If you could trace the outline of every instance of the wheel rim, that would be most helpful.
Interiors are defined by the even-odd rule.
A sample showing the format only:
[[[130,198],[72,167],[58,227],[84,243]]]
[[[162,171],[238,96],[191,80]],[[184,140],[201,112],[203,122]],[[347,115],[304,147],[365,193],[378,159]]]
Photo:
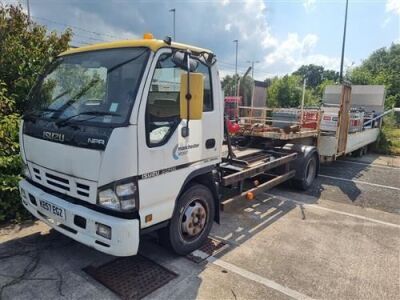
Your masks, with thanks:
[[[316,162],[315,158],[311,158],[308,163],[306,170],[306,179],[307,185],[311,185],[315,177],[316,173]]]
[[[182,238],[186,241],[192,241],[198,238],[201,234],[206,226],[208,216],[206,207],[205,202],[199,199],[195,199],[188,204],[181,215],[181,234]]]

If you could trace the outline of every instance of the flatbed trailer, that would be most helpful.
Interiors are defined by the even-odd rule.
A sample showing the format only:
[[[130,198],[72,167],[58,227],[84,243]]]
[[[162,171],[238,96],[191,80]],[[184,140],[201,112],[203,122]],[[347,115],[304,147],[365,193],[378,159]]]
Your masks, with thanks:
[[[267,116],[269,111],[273,111],[273,109],[264,108],[238,107],[239,111],[241,110],[245,113],[244,117],[238,118],[241,125],[241,130],[237,136],[252,138],[262,139],[266,142],[270,141],[272,144],[281,145],[288,143],[312,145],[317,147],[320,157],[321,162],[336,160],[338,157],[354,153],[362,154],[366,152],[367,146],[373,143],[377,140],[380,130],[379,126],[375,128],[362,127],[362,131],[353,132],[349,132],[349,128],[350,120],[349,115],[352,104],[352,85],[345,83],[341,87],[335,86],[335,90],[342,89],[335,94],[339,98],[336,104],[339,110],[337,126],[336,131],[327,131],[321,130],[321,117],[324,112],[324,107],[318,110],[317,118],[310,122],[306,122],[300,118],[300,122],[277,121]],[[384,90],[381,86],[377,86],[375,94],[368,99],[370,107],[379,111],[384,115]],[[277,128],[272,126],[273,122],[288,123],[287,128]],[[362,107],[362,103],[357,94],[355,105]],[[363,87],[357,86],[356,92],[360,94],[364,91]],[[304,109],[297,109],[302,116],[304,116]],[[364,89],[372,89],[368,86]]]
[[[351,154],[357,152],[361,150],[361,154],[365,151],[367,146],[375,142],[379,136],[380,128],[373,128],[369,129],[366,129],[362,131],[349,134],[346,145],[344,151],[338,151],[338,146],[339,141],[336,136],[328,135],[319,135],[318,147],[320,155],[322,161],[332,161],[341,156]]]

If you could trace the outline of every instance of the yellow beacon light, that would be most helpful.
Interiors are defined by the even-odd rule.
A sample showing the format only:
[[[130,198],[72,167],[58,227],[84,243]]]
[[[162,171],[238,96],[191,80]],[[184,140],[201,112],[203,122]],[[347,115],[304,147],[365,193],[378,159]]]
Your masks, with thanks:
[[[154,37],[152,33],[144,33],[143,38],[144,39],[154,39]]]

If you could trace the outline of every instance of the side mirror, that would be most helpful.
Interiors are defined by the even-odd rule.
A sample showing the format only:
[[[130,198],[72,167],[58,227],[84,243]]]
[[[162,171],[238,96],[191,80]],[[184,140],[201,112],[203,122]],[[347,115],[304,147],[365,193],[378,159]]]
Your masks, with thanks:
[[[196,70],[199,64],[199,62],[198,61],[191,58],[190,59],[190,55],[188,56],[187,57],[187,53],[182,51],[177,51],[173,54],[172,58],[172,62],[173,61],[175,65],[186,71],[193,72]],[[188,62],[188,58],[189,60],[189,65]],[[188,68],[189,66],[189,70]]]
[[[199,73],[186,73],[181,75],[180,90],[180,115],[181,119],[199,120],[202,119],[203,109],[204,83],[204,78],[203,74]],[[190,91],[191,97],[188,101],[186,97],[188,90],[187,86],[188,80],[188,75],[189,77]]]

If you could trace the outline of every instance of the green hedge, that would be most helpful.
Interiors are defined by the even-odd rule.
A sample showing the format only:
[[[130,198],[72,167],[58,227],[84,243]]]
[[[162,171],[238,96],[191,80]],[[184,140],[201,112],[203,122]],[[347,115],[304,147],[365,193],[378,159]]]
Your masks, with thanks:
[[[30,21],[20,5],[3,5],[0,1],[0,223],[14,219],[25,219],[31,215],[22,207],[18,190],[18,182],[20,178],[22,162],[19,155],[18,132],[20,117],[25,111],[28,104],[28,94],[35,82],[37,77],[41,74],[43,67],[53,60],[58,54],[66,50],[73,33],[68,29],[63,33],[49,32],[46,27]]]
[[[21,160],[19,154],[18,136],[19,116],[18,114],[13,112],[15,108],[15,103],[11,98],[7,97],[7,89],[5,83],[0,80],[0,223],[10,219],[20,219],[25,218],[27,214],[20,203],[18,191],[18,181],[20,180]]]

